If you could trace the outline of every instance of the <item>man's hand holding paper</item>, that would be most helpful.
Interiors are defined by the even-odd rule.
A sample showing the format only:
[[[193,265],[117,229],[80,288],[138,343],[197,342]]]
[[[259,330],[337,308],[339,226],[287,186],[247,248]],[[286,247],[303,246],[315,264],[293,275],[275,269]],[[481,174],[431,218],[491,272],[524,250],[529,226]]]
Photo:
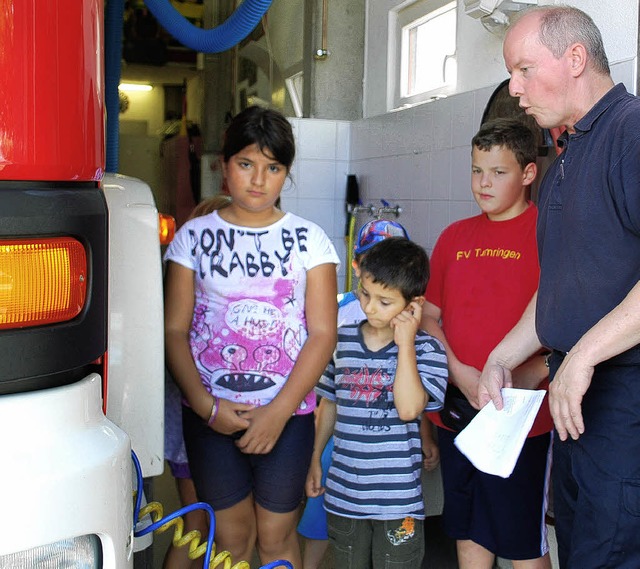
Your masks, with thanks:
[[[455,439],[455,445],[471,462],[478,469],[486,473],[508,478],[513,471],[525,440],[533,424],[546,392],[542,390],[519,389],[507,387],[501,389],[503,408],[498,410],[492,401],[485,405],[472,421]]]

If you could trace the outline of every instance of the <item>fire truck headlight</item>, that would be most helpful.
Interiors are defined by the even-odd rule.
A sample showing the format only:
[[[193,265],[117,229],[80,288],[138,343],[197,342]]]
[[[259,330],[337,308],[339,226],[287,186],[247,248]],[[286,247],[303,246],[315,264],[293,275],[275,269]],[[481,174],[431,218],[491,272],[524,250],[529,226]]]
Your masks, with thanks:
[[[101,542],[97,535],[86,535],[63,540],[47,545],[40,546],[20,552],[6,555],[0,555],[0,567],[19,567],[39,569],[55,569],[75,567],[86,569],[97,569],[102,567],[102,553]]]

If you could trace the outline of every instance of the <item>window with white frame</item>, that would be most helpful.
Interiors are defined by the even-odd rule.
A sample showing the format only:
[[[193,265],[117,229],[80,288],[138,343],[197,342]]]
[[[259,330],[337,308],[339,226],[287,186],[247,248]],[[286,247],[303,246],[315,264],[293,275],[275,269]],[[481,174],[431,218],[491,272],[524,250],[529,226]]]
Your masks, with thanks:
[[[390,13],[390,56],[393,88],[389,108],[398,108],[446,95],[454,91],[456,79],[456,36],[457,2],[449,0],[418,0],[409,4],[404,3]]]

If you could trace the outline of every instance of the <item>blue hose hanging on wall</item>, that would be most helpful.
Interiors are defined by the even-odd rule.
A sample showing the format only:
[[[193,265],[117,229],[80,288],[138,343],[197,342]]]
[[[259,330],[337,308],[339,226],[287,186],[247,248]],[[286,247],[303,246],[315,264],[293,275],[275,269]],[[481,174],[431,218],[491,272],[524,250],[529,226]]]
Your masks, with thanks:
[[[146,0],[146,5],[163,27],[182,44],[193,50],[206,53],[217,53],[225,51],[236,45],[247,36],[257,25],[270,6],[273,0],[244,0],[231,16],[222,24],[214,29],[204,30],[195,26],[189,22],[171,5],[169,0]],[[121,68],[122,31],[124,11],[124,0],[110,0],[106,3],[105,16],[105,104],[107,112],[106,172],[118,172],[119,106],[118,84],[120,80]]]
[[[271,4],[272,0],[244,0],[227,20],[217,28],[206,30],[195,26],[183,17],[171,4],[169,0],[145,0],[145,4],[160,23],[171,35],[187,47],[196,51],[207,53],[217,53],[225,51],[236,45],[243,39],[256,27]]]

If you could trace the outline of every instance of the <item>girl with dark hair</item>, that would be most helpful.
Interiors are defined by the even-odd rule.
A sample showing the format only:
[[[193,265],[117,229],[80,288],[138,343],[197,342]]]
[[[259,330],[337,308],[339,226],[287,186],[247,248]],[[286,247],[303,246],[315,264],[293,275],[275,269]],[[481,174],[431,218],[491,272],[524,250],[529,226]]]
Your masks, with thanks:
[[[165,319],[167,363],[183,394],[183,428],[190,469],[199,499],[209,503],[216,512],[216,548],[229,550],[235,559],[250,559],[256,546],[262,564],[281,558],[301,567],[296,525],[313,445],[315,396],[313,389],[336,345],[336,266],[339,261],[331,241],[318,225],[275,207],[296,153],[291,124],[277,112],[252,106],[235,117],[226,131],[222,153],[222,172],[232,200],[229,206],[185,223],[166,252],[167,272]]]

